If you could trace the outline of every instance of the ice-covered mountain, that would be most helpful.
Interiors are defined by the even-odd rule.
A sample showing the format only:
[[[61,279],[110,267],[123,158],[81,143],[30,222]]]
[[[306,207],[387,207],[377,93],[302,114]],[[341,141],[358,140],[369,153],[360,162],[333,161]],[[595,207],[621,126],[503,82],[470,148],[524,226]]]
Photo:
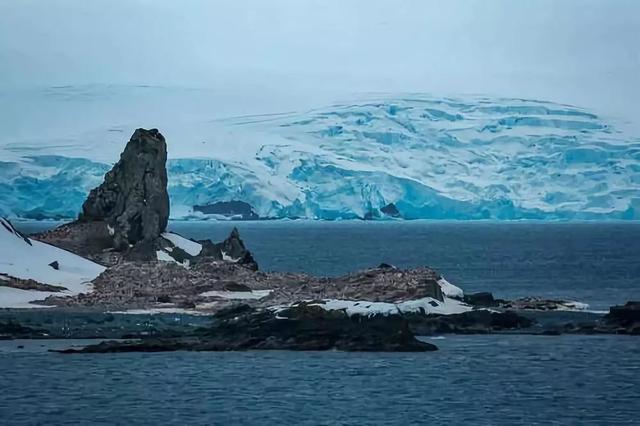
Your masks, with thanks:
[[[53,132],[15,132],[17,137],[0,139],[0,215],[42,218],[75,216],[89,189],[98,185],[136,127],[159,127],[169,145],[169,184],[172,218],[196,218],[204,216],[192,208],[224,201],[243,201],[261,217],[300,217],[326,219],[378,217],[469,219],[640,219],[640,139],[594,114],[576,107],[530,100],[477,97],[445,98],[419,94],[397,95],[371,95],[322,108],[281,114],[257,115],[220,119],[218,113],[207,119],[206,93],[197,92],[197,104],[181,93],[181,102],[159,102],[166,109],[161,116],[146,116],[134,123],[135,114],[114,114],[123,95],[116,90],[99,96],[105,103],[103,125],[94,120],[86,126],[76,122]],[[68,89],[80,115],[85,93]],[[139,88],[133,104],[145,108],[146,90]],[[171,106],[180,113],[172,117]]]

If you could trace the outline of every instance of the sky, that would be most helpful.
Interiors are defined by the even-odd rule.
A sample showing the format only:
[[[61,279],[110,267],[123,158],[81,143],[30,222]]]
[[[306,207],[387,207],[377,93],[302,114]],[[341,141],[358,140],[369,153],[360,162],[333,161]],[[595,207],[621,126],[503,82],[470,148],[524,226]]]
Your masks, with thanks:
[[[364,92],[426,92],[445,95],[476,94],[542,99],[582,106],[607,114],[640,121],[640,11],[640,0],[475,0],[435,1],[421,0],[268,0],[205,1],[201,0],[0,0],[0,90],[72,84],[142,84],[223,89],[228,93],[264,93],[273,98],[301,97],[322,99]]]

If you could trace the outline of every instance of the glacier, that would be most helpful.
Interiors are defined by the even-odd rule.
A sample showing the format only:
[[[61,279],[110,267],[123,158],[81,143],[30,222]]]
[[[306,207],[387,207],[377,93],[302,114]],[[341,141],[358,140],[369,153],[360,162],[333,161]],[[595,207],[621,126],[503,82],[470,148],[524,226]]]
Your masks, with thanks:
[[[161,119],[145,117],[137,122],[131,113],[105,114],[101,123],[96,117],[89,124],[74,123],[28,134],[3,135],[0,144],[0,216],[36,219],[75,218],[88,191],[99,184],[136,127],[158,127],[169,144],[168,172],[172,219],[206,219],[211,217],[192,208],[226,200],[247,202],[261,218],[355,219],[370,218],[395,220],[380,210],[392,203],[402,219],[585,220],[640,220],[640,139],[591,111],[568,105],[534,100],[478,96],[438,97],[421,93],[360,95],[325,107],[273,114],[254,114],[227,118],[207,117],[204,93],[180,94],[182,103],[171,102],[174,91],[162,105],[175,105],[181,114],[164,112]],[[107,105],[99,111],[116,111],[126,89],[116,88],[97,97]],[[64,99],[80,109],[87,101],[87,90],[59,88],[68,95]],[[184,98],[198,95],[197,113],[190,114]],[[140,100],[148,95],[149,88],[137,88]]]

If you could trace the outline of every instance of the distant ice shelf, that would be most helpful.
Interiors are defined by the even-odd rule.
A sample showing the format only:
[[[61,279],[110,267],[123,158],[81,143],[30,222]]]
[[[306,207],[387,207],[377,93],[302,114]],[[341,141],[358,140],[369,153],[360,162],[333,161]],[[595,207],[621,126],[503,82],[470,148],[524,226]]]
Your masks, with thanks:
[[[217,214],[206,215],[207,207],[222,202],[247,209],[246,217],[274,218],[345,219],[492,219],[497,220],[640,219],[640,138],[622,132],[593,113],[576,107],[530,100],[477,97],[437,98],[420,94],[362,97],[353,101],[310,111],[234,118],[222,120],[171,121],[158,124],[169,144],[168,172],[172,219],[225,218],[219,211],[225,203],[209,209]],[[40,138],[0,143],[0,215],[38,219],[75,217],[89,189],[98,185],[137,124],[105,123],[104,128],[80,129],[74,135],[44,135]]]

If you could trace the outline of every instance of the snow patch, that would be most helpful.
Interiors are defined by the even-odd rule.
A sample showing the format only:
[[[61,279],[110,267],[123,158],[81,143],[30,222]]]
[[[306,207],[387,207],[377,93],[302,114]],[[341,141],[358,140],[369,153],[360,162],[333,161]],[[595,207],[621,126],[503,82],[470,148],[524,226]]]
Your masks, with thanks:
[[[182,266],[186,268],[189,268],[190,264],[189,259],[184,259],[184,261],[180,262],[173,258],[167,251],[161,250],[157,250],[156,252],[156,256],[158,261],[169,262],[173,262]]]
[[[226,252],[222,251],[222,257],[224,261],[233,262],[238,262],[239,260],[239,258],[234,258],[228,255]]]
[[[589,309],[589,304],[581,302],[575,301],[564,301],[558,305],[558,310],[575,311],[585,311]]]
[[[442,276],[437,282],[439,285],[444,295],[451,298],[461,299],[464,297],[464,293],[462,289],[454,285],[449,282]]]
[[[68,291],[53,293],[14,289],[7,290],[7,287],[1,287],[0,307],[15,307],[31,300],[38,300],[53,294],[60,296],[68,296],[91,291],[90,282],[105,270],[103,266],[70,252],[48,244],[22,236],[7,220],[0,218],[0,275],[26,280],[31,279],[40,283],[66,287]],[[49,264],[55,261],[59,263],[59,269],[53,269]]]
[[[202,245],[196,242],[183,237],[178,234],[173,233],[169,232],[162,233],[162,237],[168,240],[172,243],[177,247],[183,250],[187,253],[192,256],[196,256],[200,253],[202,249]]]
[[[50,296],[54,295],[58,296],[63,295],[71,295],[67,292],[62,293],[52,292],[48,292],[32,290],[26,290],[2,286],[0,286],[0,308],[25,309],[30,308],[48,308],[54,306],[46,305],[41,305],[30,303],[31,301],[42,300]]]

